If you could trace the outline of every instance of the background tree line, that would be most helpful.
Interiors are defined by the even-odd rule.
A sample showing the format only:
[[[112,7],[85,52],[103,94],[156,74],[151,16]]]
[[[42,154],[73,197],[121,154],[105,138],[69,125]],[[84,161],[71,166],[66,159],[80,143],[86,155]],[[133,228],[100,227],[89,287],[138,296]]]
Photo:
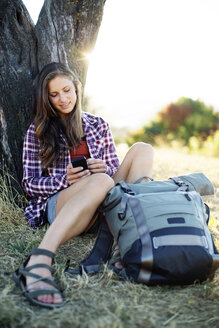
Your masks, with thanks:
[[[212,106],[207,106],[205,103],[198,100],[183,97],[174,103],[170,103],[158,113],[154,119],[140,129],[132,133],[128,136],[126,141],[130,146],[133,142],[144,141],[159,146],[164,144],[171,145],[175,144],[187,147],[191,150],[198,150],[206,154],[215,156],[219,156],[219,112],[215,112]]]

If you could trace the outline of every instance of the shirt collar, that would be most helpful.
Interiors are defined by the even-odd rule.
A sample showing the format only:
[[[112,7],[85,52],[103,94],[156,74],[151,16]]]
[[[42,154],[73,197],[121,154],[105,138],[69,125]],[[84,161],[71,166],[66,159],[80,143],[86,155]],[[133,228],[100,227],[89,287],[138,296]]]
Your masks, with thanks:
[[[98,123],[98,121],[96,117],[88,113],[84,112],[82,112],[82,124],[85,131],[86,128],[90,129],[89,128],[93,129],[97,127]]]

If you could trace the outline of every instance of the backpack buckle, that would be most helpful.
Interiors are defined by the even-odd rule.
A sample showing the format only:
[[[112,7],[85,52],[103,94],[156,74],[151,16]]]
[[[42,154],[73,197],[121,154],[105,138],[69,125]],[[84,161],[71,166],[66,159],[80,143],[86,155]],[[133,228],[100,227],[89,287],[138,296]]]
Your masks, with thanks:
[[[124,220],[125,216],[126,213],[124,211],[120,211],[119,213],[118,211],[118,217],[121,221]]]
[[[179,187],[178,191],[182,191],[185,192],[189,191],[189,187],[186,183],[182,182],[182,184],[178,185]]]
[[[118,217],[120,220],[124,220],[124,219],[126,215],[127,206],[128,198],[129,196],[125,193],[122,197],[119,211],[118,212]]]
[[[182,191],[189,191],[189,185],[184,182],[184,181],[177,177],[172,177],[168,179],[172,180],[178,187],[179,185],[179,189],[177,190]]]
[[[126,183],[125,181],[121,181],[118,183],[116,184],[119,185],[124,193],[128,194],[129,195],[135,195],[136,193],[130,188],[129,187]]]
[[[135,192],[130,189],[127,189],[123,190],[123,191],[128,194],[133,196],[133,195],[137,194]]]

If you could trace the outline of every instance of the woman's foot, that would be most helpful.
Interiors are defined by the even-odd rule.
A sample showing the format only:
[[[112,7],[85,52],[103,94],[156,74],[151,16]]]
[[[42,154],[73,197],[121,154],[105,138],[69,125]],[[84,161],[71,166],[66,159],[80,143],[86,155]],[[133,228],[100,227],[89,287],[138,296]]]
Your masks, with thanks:
[[[14,281],[21,289],[24,295],[32,304],[37,305],[48,308],[54,308],[62,306],[64,304],[61,292],[55,282],[52,276],[52,267],[51,269],[52,260],[56,254],[46,249],[39,248],[31,249],[31,254],[29,257],[19,269],[14,272],[12,277]]]
[[[44,281],[39,280],[34,277],[28,275],[27,277],[26,275],[26,287],[27,291],[31,292],[37,290],[54,289],[52,286]],[[44,264],[51,266],[52,262],[52,259],[47,256],[41,255],[32,255],[29,260],[25,268],[27,270],[32,266]],[[55,304],[60,304],[64,301],[59,293],[51,294],[47,294],[43,295],[43,294],[36,297],[37,300],[44,303]],[[49,268],[40,267],[38,268],[34,268],[29,271],[32,274],[38,275],[39,276],[53,281],[53,278]]]

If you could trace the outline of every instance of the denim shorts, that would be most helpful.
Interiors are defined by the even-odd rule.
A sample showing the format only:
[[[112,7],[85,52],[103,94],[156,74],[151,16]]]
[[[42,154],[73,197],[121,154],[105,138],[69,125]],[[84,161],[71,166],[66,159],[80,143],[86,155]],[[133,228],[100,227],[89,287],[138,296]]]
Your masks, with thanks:
[[[52,196],[48,199],[46,209],[46,213],[47,219],[50,224],[54,221],[56,214],[56,205],[57,199],[59,192],[58,192]]]

